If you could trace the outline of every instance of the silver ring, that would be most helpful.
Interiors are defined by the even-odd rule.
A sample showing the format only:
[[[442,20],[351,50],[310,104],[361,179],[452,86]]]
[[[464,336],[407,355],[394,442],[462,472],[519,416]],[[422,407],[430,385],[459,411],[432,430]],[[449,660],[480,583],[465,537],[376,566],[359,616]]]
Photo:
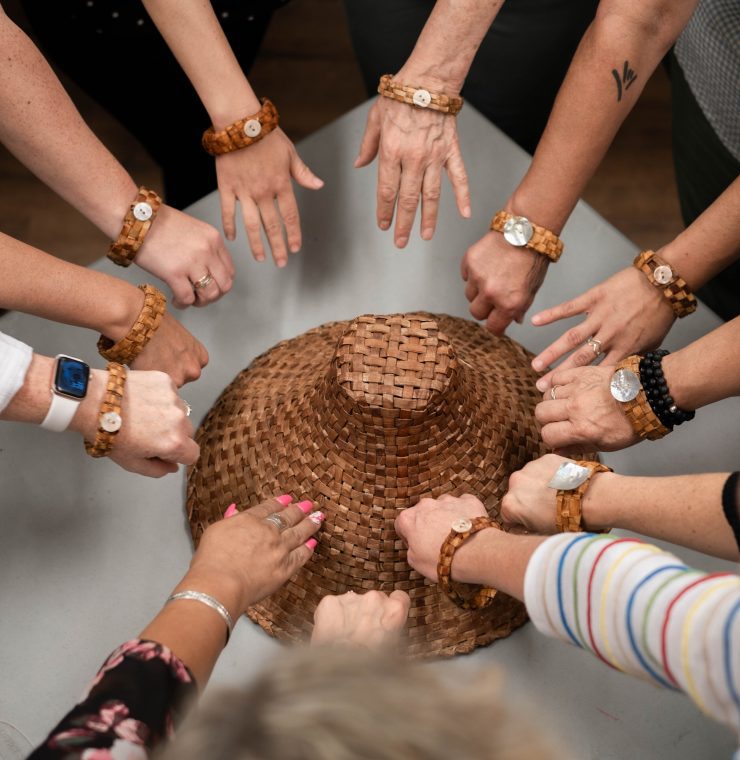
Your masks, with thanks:
[[[192,407],[189,402],[185,401],[187,400],[182,399],[182,400],[185,405],[185,411],[186,417],[190,416],[192,412]]]
[[[208,286],[214,279],[211,273],[207,272],[204,276],[192,284],[195,290],[202,289]]]
[[[602,342],[594,337],[592,336],[587,339],[586,344],[592,347],[595,357],[597,357],[601,354],[601,350]]]
[[[284,518],[280,514],[276,513],[272,513],[263,519],[264,521],[273,525],[277,528],[279,532],[284,531],[288,526],[288,524]]]
[[[557,387],[561,387],[557,385],[553,385],[550,390],[550,398],[553,400],[557,400],[556,393],[556,391]]]

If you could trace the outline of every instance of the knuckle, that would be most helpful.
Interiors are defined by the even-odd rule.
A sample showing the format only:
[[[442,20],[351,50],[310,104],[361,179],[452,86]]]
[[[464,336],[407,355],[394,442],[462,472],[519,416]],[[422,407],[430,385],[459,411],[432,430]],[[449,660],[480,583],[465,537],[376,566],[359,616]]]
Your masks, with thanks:
[[[393,203],[396,197],[396,189],[390,186],[386,185],[381,185],[378,189],[378,199],[384,203]]]
[[[400,210],[411,213],[415,211],[418,205],[418,195],[400,195],[398,202],[398,206]]]
[[[441,193],[440,189],[437,186],[432,188],[425,188],[423,192],[423,199],[428,202],[435,202],[439,201]]]

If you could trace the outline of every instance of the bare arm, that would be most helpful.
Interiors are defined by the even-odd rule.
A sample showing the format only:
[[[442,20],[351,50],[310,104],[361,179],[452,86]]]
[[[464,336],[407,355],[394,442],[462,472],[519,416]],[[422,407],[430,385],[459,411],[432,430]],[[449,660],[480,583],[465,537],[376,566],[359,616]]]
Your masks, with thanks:
[[[136,196],[137,187],[132,178],[87,126],[48,64],[31,41],[0,9],[0,106],[0,141],[41,180],[78,210],[112,240],[118,237],[125,213]],[[215,300],[231,288],[234,271],[229,254],[215,228],[167,206],[162,207],[135,260],[137,264],[166,282],[172,288],[177,306],[191,305],[196,298],[191,284],[210,271],[217,282],[198,292],[199,306]]]
[[[384,230],[390,227],[397,206],[395,244],[402,249],[407,244],[413,225],[420,196],[422,204],[421,237],[426,240],[431,239],[436,227],[442,171],[447,170],[461,216],[471,216],[468,182],[458,140],[455,117],[430,110],[422,110],[381,97],[370,111],[365,132],[355,167],[367,166],[378,154],[377,225]],[[398,82],[450,95],[459,94],[480,43],[503,4],[503,0],[438,0],[410,56],[395,78]]]
[[[216,157],[216,167],[221,200],[223,227],[227,238],[235,239],[235,205],[239,200],[251,249],[256,259],[261,261],[266,257],[259,228],[264,227],[276,264],[283,267],[287,262],[287,251],[282,229],[284,222],[290,253],[297,253],[301,246],[300,218],[291,183],[291,177],[304,187],[316,190],[324,185],[302,161],[290,141],[278,127],[255,145]],[[260,111],[260,103],[241,69],[217,20],[210,2],[206,0],[143,0],[146,9],[194,87],[210,116],[215,129],[220,130],[235,121]]]
[[[633,106],[650,76],[690,18],[698,0],[652,0],[638,4],[625,0],[602,0],[595,19],[582,39],[561,89],[529,170],[505,206],[509,212],[527,217],[534,223],[559,234],[588,181],[601,161],[619,127]],[[544,278],[547,262],[540,254],[511,247],[500,233],[490,232],[466,253],[463,269],[473,316],[487,320],[488,329],[501,334],[513,319],[521,320]],[[567,249],[561,264],[567,262]]]

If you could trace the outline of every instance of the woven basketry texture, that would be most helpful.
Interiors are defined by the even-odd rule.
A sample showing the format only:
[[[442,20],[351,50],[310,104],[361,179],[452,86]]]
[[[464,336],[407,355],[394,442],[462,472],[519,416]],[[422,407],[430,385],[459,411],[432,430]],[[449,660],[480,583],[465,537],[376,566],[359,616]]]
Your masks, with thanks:
[[[207,525],[220,519],[230,501],[245,509],[279,493],[315,500],[326,516],[313,558],[285,587],[249,611],[250,618],[282,640],[302,640],[311,632],[314,609],[324,595],[349,591],[405,589],[412,598],[407,643],[411,656],[450,655],[465,652],[509,634],[527,620],[523,605],[500,592],[484,610],[461,610],[434,585],[407,566],[404,546],[393,529],[396,515],[426,496],[474,494],[484,502],[491,517],[497,518],[510,473],[545,451],[532,410],[541,397],[534,387],[537,376],[529,365],[532,356],[509,338],[496,338],[475,323],[450,316],[422,313],[385,316],[362,316],[352,321],[326,324],[276,346],[259,357],[226,388],[204,420],[196,436],[202,454],[188,472],[187,511],[196,543]]]

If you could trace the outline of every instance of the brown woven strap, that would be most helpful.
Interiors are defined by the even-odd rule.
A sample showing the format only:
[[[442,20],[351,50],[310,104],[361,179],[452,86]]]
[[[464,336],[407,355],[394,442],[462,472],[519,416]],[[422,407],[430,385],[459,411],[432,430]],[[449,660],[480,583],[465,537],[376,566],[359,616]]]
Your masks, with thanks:
[[[441,546],[437,570],[439,587],[456,605],[464,609],[481,609],[491,604],[497,593],[496,589],[487,587],[453,582],[451,578],[451,570],[452,562],[455,552],[469,537],[482,530],[489,528],[501,529],[498,524],[487,515],[470,520],[471,526],[469,530],[461,532],[453,528]]]
[[[202,146],[210,155],[220,155],[248,147],[261,140],[276,128],[279,122],[279,115],[276,107],[269,99],[261,98],[262,108],[257,113],[234,122],[222,130],[216,132],[213,127],[209,127],[202,135]]]
[[[540,226],[534,224],[530,221],[533,233],[531,238],[524,246],[546,256],[553,262],[557,262],[562,254],[564,247],[563,241],[559,237],[549,230]],[[504,210],[499,210],[491,220],[490,229],[503,233],[506,222],[514,216]]]
[[[451,115],[455,115],[459,113],[463,105],[463,99],[458,96],[451,96],[441,93],[433,93],[423,88],[401,84],[393,80],[392,74],[381,75],[377,91],[380,95],[418,108],[434,110]]]
[[[103,416],[110,413],[121,416],[121,409],[127,372],[126,368],[120,364],[111,361],[107,366],[108,376],[106,391],[100,408],[99,419],[102,420]],[[85,441],[85,450],[91,457],[98,458],[108,456],[112,449],[118,431],[110,432],[99,426],[97,430],[95,439],[92,443]]]
[[[111,245],[107,254],[108,258],[116,264],[127,268],[133,261],[136,254],[142,245],[162,203],[162,199],[157,193],[142,186],[139,189],[136,197],[125,215],[121,232],[116,240]],[[148,204],[151,209],[151,217],[146,220],[137,219],[134,214],[137,204]]]
[[[644,273],[650,283],[658,289],[669,302],[674,312],[678,318],[682,318],[694,312],[697,307],[697,300],[684,279],[674,272],[672,279],[666,284],[658,282],[655,278],[655,270],[659,267],[669,265],[651,250],[644,250],[633,260],[633,266]]]
[[[556,498],[556,527],[558,532],[579,532],[586,529],[582,524],[582,500],[590,484],[593,473],[613,472],[612,469],[598,462],[578,459],[577,464],[590,470],[589,478],[575,489],[567,490],[558,490]]]
[[[144,292],[144,303],[142,309],[130,331],[125,337],[115,343],[105,336],[101,335],[97,344],[98,350],[101,356],[109,361],[129,365],[135,360],[151,339],[160,325],[166,309],[166,297],[154,286],[144,284],[137,287]]]
[[[668,434],[670,430],[664,426],[652,409],[642,387],[638,394],[633,400],[625,402],[619,402],[624,412],[631,424],[636,434],[642,439],[657,440]],[[617,364],[615,371],[622,369],[629,369],[640,378],[639,366],[641,357],[637,355],[631,355]]]

